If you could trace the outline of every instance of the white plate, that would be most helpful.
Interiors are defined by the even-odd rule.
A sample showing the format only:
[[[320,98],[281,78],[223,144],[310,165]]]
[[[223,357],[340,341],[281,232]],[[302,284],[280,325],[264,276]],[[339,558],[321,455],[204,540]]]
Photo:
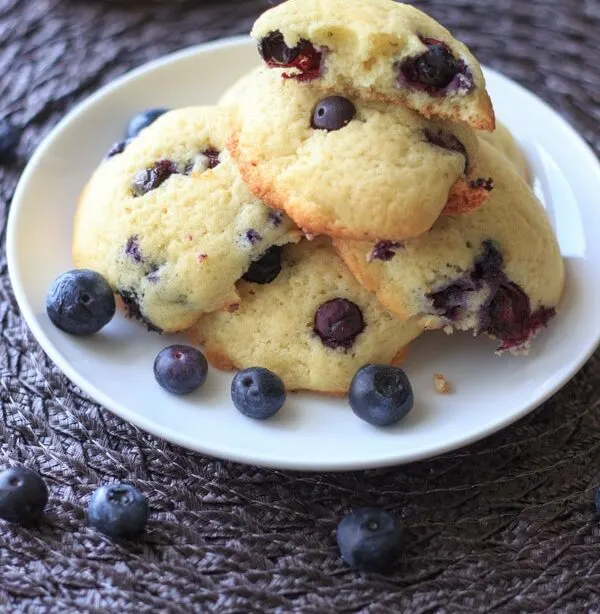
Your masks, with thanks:
[[[153,380],[153,357],[172,339],[147,333],[140,326],[119,316],[94,339],[75,339],[53,328],[45,314],[44,301],[48,286],[55,277],[72,266],[70,252],[73,213],[80,190],[110,144],[119,139],[127,118],[142,109],[154,106],[174,107],[213,102],[230,83],[257,63],[255,47],[246,37],[220,41],[181,52],[150,64],[105,87],[66,116],[36,152],[23,175],[14,198],[8,226],[8,259],[13,287],[25,320],[46,352],[65,374],[100,404],[143,429],[178,444],[213,456],[266,466],[307,470],[349,470],[399,464],[436,455],[480,439],[525,415],[564,385],[593,353],[600,336],[600,242],[596,237],[600,222],[600,168],[593,153],[563,119],[532,94],[490,69],[485,72],[498,117],[518,134],[536,175],[536,189],[555,227],[567,267],[567,288],[558,318],[539,336],[529,357],[495,356],[493,342],[464,335],[426,334],[414,344],[406,367],[417,397],[413,413],[393,428],[379,430],[357,419],[344,401],[306,394],[292,395],[279,415],[268,423],[255,422],[240,415],[228,398],[231,375],[211,370],[206,386],[191,398],[175,398],[162,391]],[[446,396],[433,392],[432,374],[441,371],[454,385],[456,393]]]

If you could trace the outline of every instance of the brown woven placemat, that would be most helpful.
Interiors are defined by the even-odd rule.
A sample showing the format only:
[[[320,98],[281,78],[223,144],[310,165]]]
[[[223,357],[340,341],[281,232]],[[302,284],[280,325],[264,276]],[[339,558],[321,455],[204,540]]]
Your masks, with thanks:
[[[92,403],[51,364],[28,333],[11,292],[3,248],[0,275],[0,466],[22,462],[40,471],[52,490],[47,519],[40,529],[28,530],[0,525],[0,612],[307,612],[423,613],[428,612],[600,612],[600,525],[591,503],[593,488],[600,483],[600,373],[597,355],[569,385],[540,409],[513,426],[475,446],[433,460],[394,469],[346,474],[303,474],[259,469],[204,458],[145,434]],[[4,218],[22,165],[45,134],[77,101],[126,70],[178,48],[247,30],[265,3],[254,0],[225,1],[104,2],[91,0],[0,0],[0,116],[8,115],[25,129],[20,148],[21,162],[0,171],[0,201]],[[483,61],[527,86],[568,117],[598,151],[600,147],[600,73],[599,54],[600,8],[599,0],[431,0],[417,3],[461,36]],[[340,563],[333,534],[339,518],[353,506],[381,505],[403,516],[409,531],[405,557],[389,577],[356,574]],[[116,545],[85,526],[85,509],[89,494],[101,481],[130,479],[149,497],[154,512],[148,533],[138,544]]]

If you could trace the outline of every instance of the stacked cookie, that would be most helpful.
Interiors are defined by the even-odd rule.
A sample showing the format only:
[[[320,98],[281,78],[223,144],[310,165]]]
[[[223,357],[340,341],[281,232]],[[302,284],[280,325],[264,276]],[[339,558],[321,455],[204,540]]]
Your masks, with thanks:
[[[264,63],[226,91],[218,106],[183,109],[166,113],[131,142],[115,149],[95,173],[81,198],[75,225],[74,254],[76,266],[98,270],[119,294],[128,313],[165,332],[188,330],[217,368],[267,367],[278,374],[289,388],[344,394],[356,370],[367,363],[396,363],[403,357],[405,346],[427,329],[466,330],[498,339],[500,351],[522,352],[553,316],[562,291],[564,272],[558,246],[544,211],[527,184],[527,165],[505,127],[497,127],[481,69],[469,50],[440,25],[415,8],[388,0],[290,0],[262,14],[252,30]]]

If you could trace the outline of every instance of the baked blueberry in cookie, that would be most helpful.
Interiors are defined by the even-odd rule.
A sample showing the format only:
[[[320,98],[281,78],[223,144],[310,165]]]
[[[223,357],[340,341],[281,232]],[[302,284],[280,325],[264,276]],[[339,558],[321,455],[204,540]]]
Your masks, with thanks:
[[[264,252],[259,259],[251,263],[249,268],[244,274],[242,279],[251,283],[262,284],[271,283],[277,276],[281,270],[281,256],[282,248],[279,246],[273,246]]]
[[[300,81],[311,81],[319,77],[320,73],[323,54],[323,50],[318,50],[313,44],[301,38],[294,47],[287,46],[282,33],[276,30],[271,32],[260,40],[258,46],[260,55],[268,66],[295,69],[293,73],[283,73],[283,78],[294,78]]]
[[[417,56],[404,59],[398,66],[398,79],[401,84],[406,84],[414,88],[423,90],[434,96],[443,96],[453,90],[467,94],[474,86],[473,77],[471,72],[462,60],[455,58],[451,50],[444,42],[433,39],[422,38],[422,43],[426,46],[427,50]]]
[[[329,96],[320,101],[314,109],[311,124],[313,128],[331,131],[340,129],[347,125],[356,115],[356,109],[353,103],[345,97],[339,96]]]
[[[169,160],[159,160],[149,167],[138,172],[133,181],[132,190],[136,196],[141,196],[159,187],[172,175],[178,172],[175,164]]]
[[[328,301],[319,306],[315,314],[314,325],[314,331],[325,345],[332,348],[351,348],[356,337],[364,330],[365,326],[360,308],[353,302],[343,298],[336,298]]]
[[[503,268],[503,257],[497,245],[488,240],[483,242],[481,254],[472,269],[443,288],[432,292],[428,296],[436,313],[458,328],[462,328],[464,319],[469,320],[475,315],[473,322],[466,325],[477,334],[484,333],[501,341],[500,351],[517,350],[527,344],[537,333],[540,329],[546,326],[555,313],[555,308],[540,307],[532,312],[530,299],[518,285],[507,278]]]

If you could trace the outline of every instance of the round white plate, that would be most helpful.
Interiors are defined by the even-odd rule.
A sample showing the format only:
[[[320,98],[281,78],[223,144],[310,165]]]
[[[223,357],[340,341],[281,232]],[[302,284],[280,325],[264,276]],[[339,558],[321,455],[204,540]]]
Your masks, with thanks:
[[[518,135],[536,176],[535,188],[555,227],[567,268],[567,287],[558,318],[537,338],[529,357],[495,356],[493,342],[464,335],[425,334],[415,343],[405,366],[414,386],[416,401],[412,414],[391,429],[377,429],[357,419],[344,400],[305,394],[290,395],[285,407],[276,418],[264,423],[245,418],[232,406],[229,395],[231,374],[211,370],[205,387],[190,398],[176,398],[161,390],[153,379],[153,357],[173,339],[148,333],[142,327],[119,316],[95,338],[77,339],[62,333],[51,325],[43,308],[47,289],[55,277],[72,266],[70,251],[73,216],[79,192],[109,146],[120,137],[127,120],[139,110],[154,106],[176,107],[215,102],[224,89],[259,61],[254,45],[245,37],[219,41],[181,52],[145,66],[102,89],[66,116],[39,148],[24,172],[13,201],[8,228],[8,259],[13,288],[24,317],[42,347],[65,374],[100,404],[141,428],[180,445],[217,457],[266,466],[307,470],[351,470],[399,464],[430,457],[480,439],[525,415],[564,385],[588,359],[598,344],[600,331],[600,242],[596,237],[600,222],[600,168],[593,153],[567,123],[535,96],[492,70],[485,71],[498,118]],[[452,395],[437,395],[432,388],[433,373],[442,372],[456,388]]]

